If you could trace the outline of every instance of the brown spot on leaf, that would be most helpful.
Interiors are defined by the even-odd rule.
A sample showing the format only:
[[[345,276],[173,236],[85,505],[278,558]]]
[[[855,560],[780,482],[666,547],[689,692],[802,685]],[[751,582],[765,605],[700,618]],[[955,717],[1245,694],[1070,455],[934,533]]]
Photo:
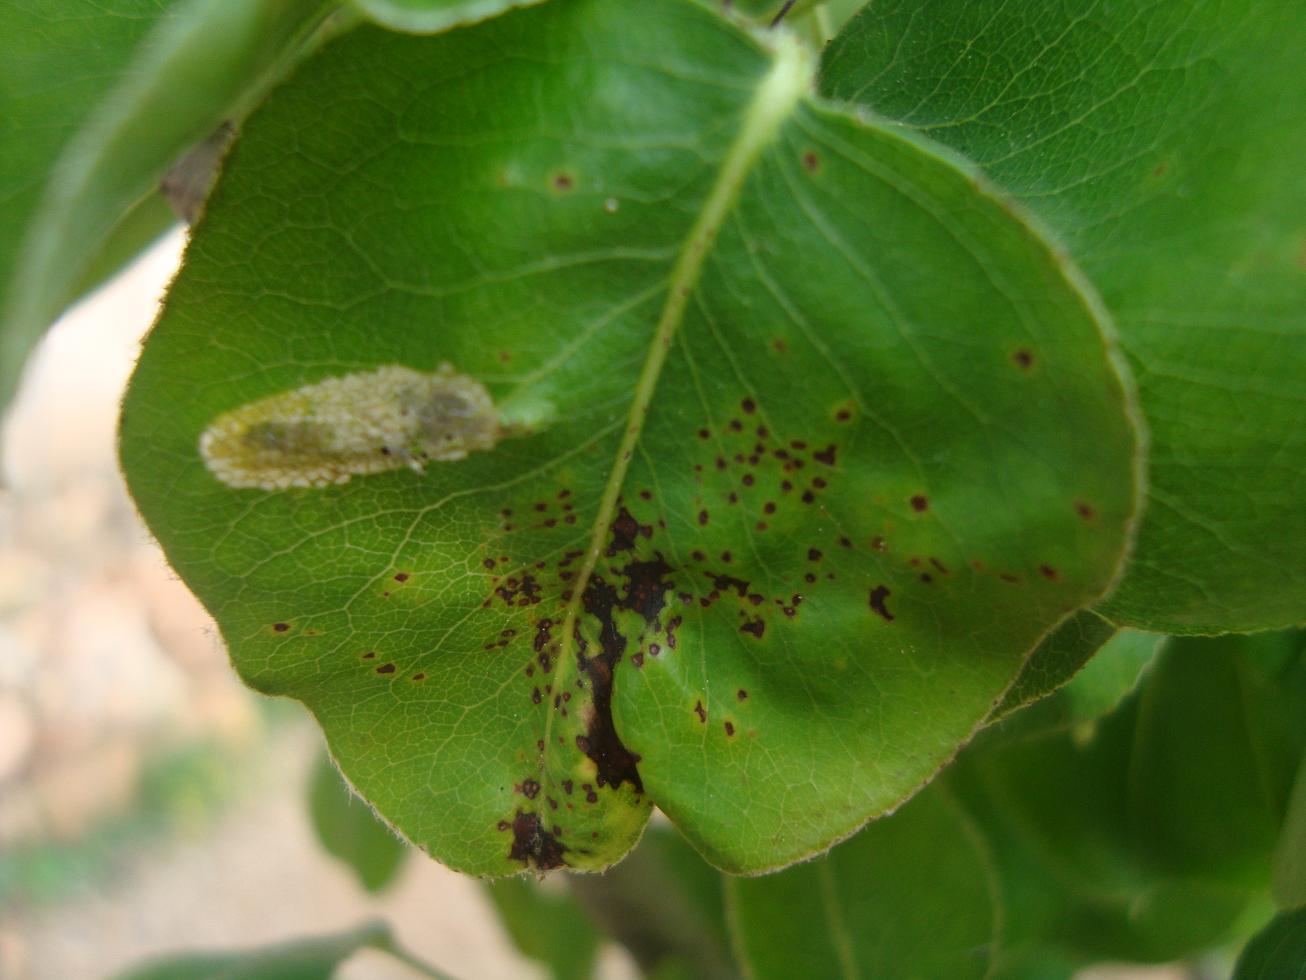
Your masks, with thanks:
[[[879,585],[870,591],[868,599],[870,608],[888,622],[892,622],[895,617],[888,609],[886,602],[891,593],[885,585]]]
[[[1032,369],[1035,360],[1032,351],[1022,348],[1017,350],[1013,353],[1012,358],[1017,367],[1024,371]]]
[[[819,171],[821,164],[820,158],[814,151],[809,149],[802,154],[802,165],[808,172],[813,173]]]
[[[554,834],[543,827],[537,814],[518,811],[512,823],[513,841],[509,858],[542,871],[556,869],[564,864],[563,855],[567,849]]]
[[[910,503],[913,509],[917,512],[924,512],[928,510],[929,506],[928,498],[922,494],[918,494],[910,497]]]
[[[381,674],[391,674],[395,672],[396,668],[395,663],[388,663],[380,665],[376,669],[376,673]]]
[[[290,628],[290,624],[282,622],[277,622],[272,625],[272,629],[276,632],[287,632]]]
[[[834,466],[836,463],[836,445],[830,444],[825,449],[817,451],[813,454],[813,458],[819,462],[829,466]]]
[[[694,705],[694,711],[698,716],[700,723],[706,723],[707,719],[707,712],[700,699]]]
[[[765,630],[765,621],[760,617],[756,617],[741,624],[740,631],[750,634],[759,639],[763,637]]]

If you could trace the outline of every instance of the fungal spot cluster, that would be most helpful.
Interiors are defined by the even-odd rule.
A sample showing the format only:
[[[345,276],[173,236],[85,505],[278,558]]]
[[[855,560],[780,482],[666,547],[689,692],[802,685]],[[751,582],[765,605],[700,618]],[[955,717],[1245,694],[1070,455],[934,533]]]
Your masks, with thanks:
[[[461,460],[471,452],[491,449],[505,434],[489,392],[479,382],[443,363],[437,371],[427,374],[398,364],[332,377],[245,404],[216,418],[200,435],[199,452],[210,472],[229,488],[279,490],[295,487],[321,487],[346,483],[353,477],[409,467],[420,473],[428,463]]]
[[[634,481],[622,490],[598,547],[592,572],[582,580],[591,529],[577,519],[577,491],[561,473],[548,485],[533,482],[487,512],[481,550],[467,556],[467,568],[480,581],[479,606],[465,621],[483,656],[506,666],[517,680],[504,689],[514,713],[538,720],[533,751],[526,747],[504,788],[509,804],[493,816],[510,859],[541,871],[589,856],[606,817],[602,804],[618,795],[627,804],[644,793],[639,754],[621,738],[613,719],[614,685],[681,656],[686,624],[709,619],[716,630],[724,622],[743,651],[771,649],[832,589],[857,606],[868,630],[903,630],[911,590],[933,587],[966,566],[967,558],[911,553],[888,522],[841,528],[825,502],[849,464],[846,429],[857,416],[853,405],[830,405],[828,423],[815,433],[770,432],[763,407],[752,397],[742,397],[723,421],[685,431],[690,450],[682,477],[682,513],[664,511],[666,497]],[[712,699],[705,690],[691,692],[683,703],[683,723],[726,745],[743,745],[760,733],[748,723],[755,703],[766,695],[741,678],[720,677]],[[358,667],[369,683],[390,685],[401,696],[427,677],[434,661],[404,662],[378,641],[375,648],[355,648]],[[889,508],[896,522],[925,528],[937,518],[934,501],[918,488],[906,488]],[[378,576],[382,598],[420,583],[424,573],[409,567],[389,567]],[[307,633],[291,618],[269,624],[274,643]],[[1025,571],[1030,578],[1057,584],[1061,572],[1046,562]],[[1021,577],[971,558],[970,569],[1020,584]],[[1096,511],[1087,500],[1067,502],[1081,521],[1096,520]],[[770,556],[764,574],[753,565],[759,546]]]

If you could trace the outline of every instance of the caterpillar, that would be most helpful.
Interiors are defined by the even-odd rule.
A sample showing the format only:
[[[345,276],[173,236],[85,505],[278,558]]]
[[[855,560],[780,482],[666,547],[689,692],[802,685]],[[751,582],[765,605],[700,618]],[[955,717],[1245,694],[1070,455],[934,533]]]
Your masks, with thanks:
[[[321,487],[346,483],[353,477],[408,467],[421,474],[428,462],[461,460],[471,452],[491,449],[505,433],[494,404],[484,385],[444,364],[431,374],[395,364],[333,377],[250,402],[217,417],[199,437],[199,452],[210,473],[228,487],[278,490],[293,487]]]

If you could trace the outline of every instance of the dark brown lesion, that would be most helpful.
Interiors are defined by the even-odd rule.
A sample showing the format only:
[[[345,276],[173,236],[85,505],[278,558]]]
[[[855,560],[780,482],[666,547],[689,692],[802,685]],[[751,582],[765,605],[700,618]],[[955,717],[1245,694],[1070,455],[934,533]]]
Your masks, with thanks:
[[[518,810],[510,826],[513,837],[509,858],[542,871],[561,868],[565,863],[564,855],[568,848],[559,841],[555,835],[545,828],[538,814]]]

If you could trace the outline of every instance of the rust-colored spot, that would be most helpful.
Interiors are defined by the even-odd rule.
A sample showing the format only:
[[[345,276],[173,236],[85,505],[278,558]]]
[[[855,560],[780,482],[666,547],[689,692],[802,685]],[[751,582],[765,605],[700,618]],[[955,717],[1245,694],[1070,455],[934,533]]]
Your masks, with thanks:
[[[540,783],[536,780],[532,778],[527,778],[521,785],[520,790],[527,799],[534,799],[538,794],[540,790]]]
[[[877,535],[871,539],[870,546],[872,549],[878,552],[883,552],[887,550],[887,546],[885,538],[882,536]]]
[[[917,512],[924,512],[928,510],[929,506],[928,498],[922,494],[918,494],[910,497],[910,503],[913,509]]]
[[[277,632],[287,632],[290,628],[289,623],[279,622],[272,625],[272,629]]]
[[[1058,570],[1051,566],[1046,564],[1040,564],[1038,567],[1039,574],[1045,579],[1052,582],[1059,581],[1060,577]]]
[[[1096,511],[1094,507],[1088,503],[1083,501],[1078,501],[1075,505],[1076,514],[1083,520],[1090,521],[1096,519]]]
[[[841,422],[848,422],[852,417],[852,411],[846,408],[837,409],[835,416],[836,421]]]
[[[813,151],[809,149],[802,154],[802,166],[809,172],[814,173],[820,170],[821,162],[819,156]]]
[[[879,585],[870,591],[868,600],[870,608],[888,622],[892,622],[895,617],[887,608],[886,601],[892,592],[885,585]]]
[[[564,172],[560,172],[553,177],[553,187],[562,193],[570,190],[574,187],[575,181],[571,174]]]
[[[1033,367],[1035,358],[1033,354],[1030,350],[1023,348],[1019,348],[1013,353],[1012,358],[1016,365],[1022,370],[1028,371]]]
[[[404,572],[397,572],[393,577],[396,582],[403,583],[407,581],[410,577],[408,573]]]

